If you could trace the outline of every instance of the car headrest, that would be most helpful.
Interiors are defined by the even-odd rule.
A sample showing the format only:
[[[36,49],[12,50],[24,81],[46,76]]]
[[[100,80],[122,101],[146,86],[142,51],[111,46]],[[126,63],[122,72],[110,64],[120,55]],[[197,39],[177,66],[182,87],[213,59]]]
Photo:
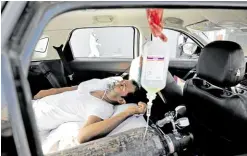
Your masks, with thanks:
[[[243,51],[240,45],[234,42],[230,41],[214,41],[205,46],[200,55],[197,66],[197,73],[198,77],[199,77],[206,80],[215,85],[221,87],[229,87],[233,86],[237,84],[243,79],[245,72],[245,60]]]

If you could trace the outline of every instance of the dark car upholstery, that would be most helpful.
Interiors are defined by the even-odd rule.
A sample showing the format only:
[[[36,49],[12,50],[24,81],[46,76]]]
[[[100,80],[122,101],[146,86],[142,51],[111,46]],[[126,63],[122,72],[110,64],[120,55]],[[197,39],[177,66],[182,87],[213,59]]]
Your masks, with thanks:
[[[197,68],[197,77],[186,81],[184,89],[184,97],[190,121],[195,138],[195,145],[202,149],[210,155],[230,155],[243,153],[247,152],[247,93],[244,89],[238,92],[232,92],[231,88],[238,84],[243,80],[245,72],[245,63],[243,51],[239,44],[229,41],[215,41],[205,46],[199,58]]]

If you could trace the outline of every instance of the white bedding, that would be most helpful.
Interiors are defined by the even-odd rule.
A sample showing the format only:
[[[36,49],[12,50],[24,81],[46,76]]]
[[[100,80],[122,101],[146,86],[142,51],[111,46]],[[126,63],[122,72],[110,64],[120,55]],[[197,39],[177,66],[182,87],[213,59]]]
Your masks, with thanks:
[[[69,122],[61,125],[57,128],[55,130],[51,131],[49,135],[46,139],[42,144],[42,146],[44,154],[45,154],[62,150],[71,147],[75,146],[79,143],[76,142],[76,137],[78,133],[82,123],[78,122]],[[143,116],[141,115],[137,115],[139,116],[134,116],[130,117],[123,122],[111,132],[106,136],[111,136],[128,130],[141,127],[145,127],[146,126],[146,122]],[[118,114],[126,109],[130,106],[136,104],[126,104],[122,105],[119,105],[114,107],[114,114],[111,116],[114,116]]]

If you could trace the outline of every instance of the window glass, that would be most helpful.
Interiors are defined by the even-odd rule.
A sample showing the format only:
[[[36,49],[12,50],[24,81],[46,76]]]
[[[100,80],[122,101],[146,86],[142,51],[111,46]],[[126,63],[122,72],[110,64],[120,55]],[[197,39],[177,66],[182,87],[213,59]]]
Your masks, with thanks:
[[[50,38],[46,35],[43,34],[42,36],[36,45],[35,50],[34,48],[34,53],[32,59],[33,60],[44,60],[48,55],[48,48],[50,40],[49,40]]]
[[[86,28],[78,29],[74,30],[71,37],[69,42],[72,50],[73,56],[77,58],[79,57],[94,58],[128,58],[133,58],[134,46],[134,28],[132,27],[106,27],[102,28]]]
[[[163,44],[168,44],[170,51],[170,58],[175,59],[189,59],[198,58],[198,45],[186,35],[178,31],[168,29],[164,29],[163,32],[166,35],[168,39],[169,40],[165,43]],[[154,40],[158,38],[153,37],[153,41]]]
[[[43,38],[41,38],[37,44],[35,50],[35,52],[39,52],[43,53],[47,51],[46,50],[48,46],[49,38],[47,37]]]
[[[190,31],[200,36],[200,37],[203,36],[207,38],[208,42],[212,42],[218,40],[227,40],[235,42],[239,44],[240,44],[244,51],[245,56],[247,56],[247,32],[245,32],[239,29],[233,29],[228,28],[228,29],[211,30],[203,31],[195,30],[191,29]]]

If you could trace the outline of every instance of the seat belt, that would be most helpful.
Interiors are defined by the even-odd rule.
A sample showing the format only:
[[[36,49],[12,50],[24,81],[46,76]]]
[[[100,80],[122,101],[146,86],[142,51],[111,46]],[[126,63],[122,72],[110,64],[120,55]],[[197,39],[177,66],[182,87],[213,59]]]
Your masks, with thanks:
[[[61,72],[62,74],[63,83],[66,85],[68,84],[67,81],[66,76],[65,78],[64,66],[62,61],[60,61]]]
[[[71,82],[73,82],[74,78],[74,74],[69,65],[69,64],[65,58],[62,48],[63,48],[63,44],[58,47],[53,46],[53,47],[57,52],[62,62],[64,67],[67,74],[66,77],[68,77]]]
[[[50,83],[51,84],[53,88],[61,88],[61,85],[60,84],[54,75],[50,70],[48,66],[42,62],[38,65],[41,71]]]

